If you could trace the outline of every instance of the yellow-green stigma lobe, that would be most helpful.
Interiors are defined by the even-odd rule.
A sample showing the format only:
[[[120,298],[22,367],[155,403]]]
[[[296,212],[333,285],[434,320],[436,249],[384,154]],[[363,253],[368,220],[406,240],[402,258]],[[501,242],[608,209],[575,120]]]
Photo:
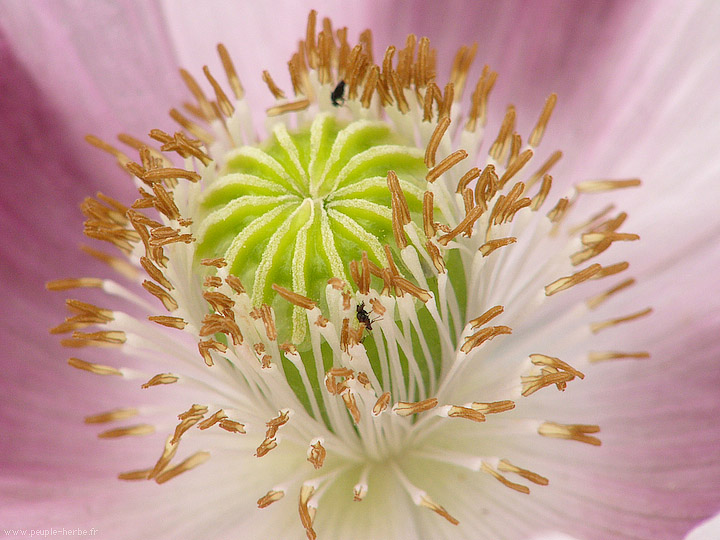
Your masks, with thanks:
[[[278,285],[321,304],[330,278],[349,280],[348,262],[361,259],[364,251],[371,262],[380,267],[388,265],[383,246],[394,245],[392,208],[387,176],[389,170],[395,171],[414,221],[421,221],[424,177],[427,172],[421,149],[405,145],[383,122],[358,120],[344,125],[328,114],[318,114],[310,126],[291,132],[283,123],[275,126],[271,139],[262,147],[243,146],[228,153],[223,171],[203,194],[197,233],[197,259],[224,257],[230,273],[238,277],[248,289],[254,305],[268,304],[273,308],[280,341],[290,341],[301,348],[307,337],[307,318],[302,308],[279,297],[272,285]]]

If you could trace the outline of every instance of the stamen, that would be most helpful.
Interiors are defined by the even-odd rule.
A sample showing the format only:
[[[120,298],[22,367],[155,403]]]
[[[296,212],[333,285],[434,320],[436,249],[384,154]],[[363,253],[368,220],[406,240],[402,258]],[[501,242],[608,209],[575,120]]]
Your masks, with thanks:
[[[473,225],[481,216],[484,212],[484,208],[481,206],[475,206],[471,211],[467,213],[461,222],[453,229],[448,233],[440,237],[437,242],[444,246],[445,246],[452,240],[461,233],[465,232],[467,234],[471,231]]]
[[[141,388],[145,389],[149,388],[153,386],[171,384],[175,383],[179,380],[178,376],[171,373],[162,373],[154,376],[147,382],[142,385]]]
[[[315,487],[308,484],[303,484],[300,490],[298,508],[302,526],[304,527],[308,540],[316,540],[317,536],[313,528],[314,517],[315,511],[308,507],[308,503],[315,491]]]
[[[633,278],[628,278],[630,279],[625,280],[607,291],[601,294],[589,299],[586,303],[589,308],[593,309],[597,307],[605,301],[611,296],[623,290],[628,287],[633,285],[637,281]]]
[[[98,437],[102,439],[117,438],[127,436],[142,436],[151,434],[155,432],[154,426],[147,424],[138,424],[138,425],[112,429],[99,433]]]
[[[360,422],[361,414],[356,402],[354,395],[348,387],[341,393],[341,397],[345,405],[352,417],[355,423],[357,424]]]
[[[169,290],[173,290],[174,288],[170,281],[169,281],[158,267],[151,262],[148,258],[144,256],[140,258],[140,263],[143,268],[151,278],[164,287]]]
[[[530,207],[532,211],[537,211],[542,205],[546,199],[548,195],[552,185],[552,176],[546,174],[543,178],[541,186],[536,196],[532,200]],[[530,184],[527,185],[530,187]]]
[[[204,93],[197,82],[191,74],[184,69],[180,69],[180,74],[184,82],[199,104],[201,115],[207,122],[211,122],[213,120],[220,120]]]
[[[187,471],[191,470],[204,463],[210,458],[210,453],[208,452],[201,451],[194,454],[176,466],[165,470],[156,477],[156,481],[158,484],[162,484],[179,475]]]
[[[540,144],[549,120],[557,101],[557,95],[553,92],[547,99],[539,119],[531,134],[528,143],[531,146],[535,148]]]
[[[429,509],[441,516],[454,525],[458,525],[459,521],[447,512],[445,508],[435,503],[427,494],[423,494],[420,500],[417,504],[424,507]]]
[[[390,392],[384,392],[378,399],[373,407],[372,412],[373,416],[378,416],[387,409],[391,399],[391,395]]]
[[[143,288],[148,292],[160,300],[166,309],[170,312],[174,311],[178,308],[178,304],[175,300],[168,292],[161,288],[156,284],[145,279],[142,284]]]
[[[432,409],[438,405],[438,401],[437,398],[430,398],[416,402],[398,402],[392,407],[392,412],[401,417],[405,417],[424,412]]]
[[[567,383],[575,378],[572,373],[560,372],[545,372],[539,375],[525,376],[521,376],[522,388],[522,396],[526,397],[545,387],[553,385],[557,385],[559,390],[565,390]]]
[[[315,308],[317,304],[312,300],[308,298],[276,284],[272,284],[272,289],[276,291],[281,297],[293,304],[307,310],[311,310]]]
[[[451,418],[461,418],[471,420],[477,422],[483,422],[486,420],[485,415],[478,411],[473,408],[470,408],[458,406],[450,406],[447,412],[447,416]]]
[[[206,340],[202,340],[198,342],[198,349],[208,367],[212,367],[214,363],[210,350],[214,350],[221,353],[225,353],[227,350],[227,346],[213,339]]]
[[[264,496],[257,500],[257,504],[258,508],[262,509],[267,507],[283,498],[285,494],[283,490],[269,490]]]
[[[267,109],[266,114],[268,117],[272,117],[277,116],[291,112],[298,112],[307,109],[311,103],[309,99],[305,98],[293,102],[289,102],[279,105],[274,106]]]
[[[458,182],[456,193],[462,193],[466,189],[469,183],[475,179],[480,177],[481,172],[478,167],[472,167],[468,172],[464,174]]]
[[[126,260],[116,256],[110,255],[85,245],[81,245],[80,249],[87,254],[97,259],[106,264],[116,272],[132,281],[135,281],[139,275],[137,268]]]
[[[540,354],[530,354],[529,357],[534,365],[546,366],[569,373],[582,379],[584,379],[584,374],[558,358]]]
[[[545,486],[549,484],[549,480],[542,476],[526,469],[523,469],[512,464],[506,460],[500,460],[498,467],[499,471],[515,473],[536,484]]]
[[[451,122],[450,117],[448,116],[442,116],[439,120],[432,134],[426,147],[425,158],[424,157],[425,164],[428,169],[435,167],[436,152],[442,139],[446,132]]]
[[[90,144],[101,150],[106,152],[115,157],[117,161],[123,168],[131,161],[129,157],[114,147],[95,136],[89,134],[85,136],[85,140]]]
[[[459,162],[468,157],[468,153],[464,150],[461,149],[454,152],[445,158],[433,168],[429,170],[426,176],[426,181],[430,183],[434,182],[443,174],[459,163]]]
[[[119,370],[110,366],[92,363],[73,357],[74,358],[69,358],[68,363],[72,367],[100,375],[118,375],[122,376],[122,372]]]
[[[265,83],[275,99],[285,99],[285,94],[275,83],[270,74],[266,69],[262,73],[262,78]]]
[[[317,442],[311,443],[310,447],[308,450],[308,456],[307,461],[311,463],[316,470],[321,468],[323,466],[326,455],[326,451],[322,444],[322,438],[315,441]]]
[[[103,331],[87,333],[75,331],[70,339],[61,340],[61,345],[68,347],[84,347],[88,346],[101,347],[110,347],[121,346],[126,340],[126,336],[124,332],[120,331]]]
[[[650,352],[629,352],[607,351],[605,352],[589,352],[588,359],[591,363],[622,359],[645,359],[650,357]]]
[[[176,109],[172,108],[169,113],[170,117],[179,125],[191,134],[197,139],[201,140],[204,145],[208,146],[212,143],[213,139],[212,135],[205,130],[196,123],[189,119]]]
[[[139,414],[139,410],[135,408],[121,408],[106,412],[85,417],[84,422],[88,424],[103,423],[107,423],[130,418],[137,416]]]
[[[508,400],[501,400],[503,401],[489,402],[473,402],[471,405],[472,409],[476,410],[484,414],[492,414],[504,412],[514,409],[515,405],[514,401]]]
[[[207,258],[201,260],[201,264],[205,266],[212,266],[218,268],[218,269],[227,266],[227,263],[223,257],[219,257],[217,258]]]
[[[561,221],[569,207],[569,200],[566,198],[561,198],[556,205],[547,215],[552,223],[558,223]]]
[[[509,237],[505,238],[502,238],[489,241],[485,243],[478,249],[484,257],[486,257],[497,249],[502,247],[516,243],[517,239],[516,237]]]
[[[146,476],[147,480],[155,479],[159,474],[165,470],[176,454],[179,446],[178,442],[173,442],[173,436],[168,436],[164,445],[163,451],[152,470],[150,470]]]
[[[507,326],[495,326],[493,327],[485,328],[466,338],[465,342],[461,347],[461,351],[467,353],[474,348],[477,347],[499,335],[508,334],[512,334],[512,329]]]
[[[545,176],[550,170],[562,157],[562,152],[556,150],[543,164],[528,180],[526,184],[528,188],[532,187],[540,178],[544,178]]]
[[[602,270],[602,266],[598,264],[594,264],[589,267],[569,276],[558,279],[545,287],[545,292],[546,296],[550,296],[564,290],[566,290],[573,286],[588,280],[592,278]]]
[[[52,291],[59,291],[68,290],[76,288],[103,288],[103,280],[98,278],[65,278],[63,279],[53,280],[46,283],[46,289]]]
[[[510,105],[508,108],[497,137],[489,151],[489,156],[497,162],[501,162],[507,146],[507,142],[511,137],[514,130],[516,113],[514,106]]]
[[[641,185],[641,179],[627,179],[625,180],[602,180],[581,182],[575,186],[578,193],[593,193],[625,188],[630,187],[635,187]]]
[[[602,330],[625,322],[629,322],[640,318],[648,315],[653,312],[652,308],[647,308],[645,309],[633,314],[601,322],[591,324],[590,327],[593,333],[597,333]]]
[[[588,434],[600,432],[599,426],[595,425],[569,424],[560,424],[552,422],[545,422],[537,429],[540,435],[552,438],[557,438],[569,440],[574,440],[596,446],[601,446],[601,441],[597,438]]]
[[[481,467],[482,471],[486,472],[492,476],[504,485],[512,489],[521,493],[528,494],[530,493],[530,489],[527,486],[510,481],[488,465],[488,464],[483,461]]]
[[[209,429],[211,427],[222,420],[227,418],[227,414],[221,408],[212,415],[198,424],[198,429],[203,430]]]
[[[504,312],[504,306],[498,305],[489,309],[484,313],[480,316],[474,319],[470,320],[468,324],[469,324],[473,330],[482,326],[494,318]]]
[[[117,478],[121,480],[146,480],[151,471],[150,469],[145,469],[143,470],[139,470],[122,473],[118,474]]]
[[[527,149],[520,154],[514,159],[512,161],[500,179],[499,183],[500,183],[501,188],[521,170],[533,156],[533,152],[531,149]],[[524,189],[524,184],[522,184]]]
[[[208,66],[203,66],[203,71],[207,79],[210,83],[215,93],[218,106],[221,112],[227,117],[231,117],[235,109],[222,88],[210,72]]]

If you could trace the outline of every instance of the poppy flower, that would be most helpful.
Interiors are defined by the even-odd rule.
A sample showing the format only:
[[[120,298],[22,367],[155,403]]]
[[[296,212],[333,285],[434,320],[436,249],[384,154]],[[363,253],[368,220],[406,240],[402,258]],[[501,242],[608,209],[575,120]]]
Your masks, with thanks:
[[[9,391],[3,395],[3,526],[44,531],[61,528],[109,538],[530,538],[552,530],[582,538],[679,538],[719,508],[717,331],[720,315],[715,268],[718,262],[714,129],[720,113],[714,85],[719,51],[713,35],[720,14],[712,4],[542,4],[407,6],[407,18],[387,4],[369,8],[328,6],[334,21],[278,5],[277,12],[242,10],[236,5],[88,4],[82,8],[56,3],[26,5],[10,2],[1,7],[3,86],[3,257],[5,366]],[[247,67],[260,57],[271,67],[254,83]],[[178,59],[189,68],[180,73],[187,97],[169,71]],[[84,241],[74,205],[79,199],[86,219]],[[79,139],[84,130],[96,133],[86,140],[110,155],[104,157]],[[218,40],[217,60],[199,59]],[[281,56],[274,35],[295,52]],[[64,323],[60,290],[69,296]]]

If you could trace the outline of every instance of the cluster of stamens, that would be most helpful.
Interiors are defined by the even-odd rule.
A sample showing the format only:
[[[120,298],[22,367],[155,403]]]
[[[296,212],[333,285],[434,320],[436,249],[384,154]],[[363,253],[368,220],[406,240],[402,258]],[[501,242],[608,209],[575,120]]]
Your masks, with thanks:
[[[374,64],[369,31],[351,48],[345,28],[335,32],[326,18],[317,34],[314,11],[309,18],[307,36],[288,64],[295,98],[288,99],[266,71],[262,77],[278,102],[266,114],[277,125],[309,123],[313,114],[335,110],[336,116],[386,122],[410,145],[424,147],[422,189],[409,195],[406,181],[394,170],[387,170],[386,187],[393,242],[347,261],[338,273],[324,276],[324,297],[309,296],[307,286],[269,282],[267,290],[307,327],[307,333],[290,336],[276,306],[234,274],[224,255],[197,258],[200,202],[206,183],[221,177],[227,152],[255,142],[241,84],[225,47],[218,47],[233,100],[206,67],[204,73],[216,99],[209,98],[188,71],[180,74],[198,103],[170,113],[182,129],[172,135],[156,129],[149,136],[161,145],[157,149],[125,134],[119,140],[138,151],[139,163],[103,141],[88,136],[88,142],[112,154],[136,181],[140,196],[130,208],[102,194],[83,203],[88,237],[108,242],[123,252],[124,258],[84,249],[137,283],[171,314],[158,314],[150,302],[115,281],[84,277],[58,280],[49,284],[51,290],[94,287],[126,300],[134,310],[147,311],[154,330],[138,329],[143,323],[129,315],[76,300],[67,300],[72,316],[52,331],[72,334],[62,344],[69,347],[116,347],[133,352],[158,335],[160,349],[179,331],[194,345],[198,365],[184,378],[185,356],[174,371],[153,374],[140,385],[149,389],[200,378],[199,369],[213,370],[209,382],[227,376],[237,381],[238,403],[217,407],[194,403],[181,414],[154,467],[120,474],[120,479],[164,482],[207,461],[211,453],[202,450],[175,464],[179,443],[190,430],[220,429],[234,435],[260,434],[254,454],[258,459],[278,450],[282,432],[305,444],[309,469],[298,490],[298,512],[309,539],[315,538],[315,508],[339,471],[360,466],[359,480],[349,498],[360,502],[368,495],[369,460],[386,460],[413,502],[457,524],[458,520],[407,478],[395,456],[425,455],[418,447],[448,422],[490,423],[489,416],[516,414],[519,401],[553,386],[561,391],[586,374],[558,357],[536,351],[523,359],[524,367],[502,400],[454,402],[453,383],[487,355],[487,343],[514,333],[508,324],[489,325],[498,317],[508,319],[507,306],[487,300],[493,268],[503,254],[523,242],[522,233],[538,226],[560,251],[570,244],[575,250],[561,263],[567,274],[556,274],[554,252],[536,260],[538,276],[552,275],[542,291],[514,292],[513,305],[527,306],[590,281],[608,278],[628,269],[628,262],[570,270],[604,253],[613,243],[638,240],[637,235],[618,231],[627,215],[610,216],[611,206],[571,230],[572,236],[557,234],[580,195],[636,186],[637,179],[585,181],[541,216],[552,185],[550,170],[562,155],[555,151],[535,172],[527,173],[557,100],[549,97],[525,146],[515,128],[516,109],[508,108],[484,165],[462,169],[465,162],[475,163],[487,116],[487,100],[497,75],[485,66],[473,90],[467,114],[457,112],[476,48],[461,48],[443,90],[436,84],[435,55],[426,38],[409,37],[403,49],[388,48],[380,64]],[[497,457],[471,459],[459,465],[486,474],[516,492],[530,493],[528,485],[511,480],[511,475],[543,487],[549,479]],[[598,426],[538,421],[534,431],[542,436],[599,445]],[[139,378],[138,372],[72,358],[69,365],[95,374]],[[138,408],[125,408],[88,417],[87,423],[116,422],[140,415]],[[595,351],[579,361],[590,363],[614,359],[648,357],[646,352]],[[593,310],[635,282],[630,278],[587,300],[587,310]],[[103,438],[150,434],[154,425],[142,423],[101,432]],[[588,325],[593,333],[650,314],[648,309]],[[282,500],[287,488],[273,487],[256,501],[260,509]],[[341,106],[331,94],[341,80],[345,93]],[[467,150],[451,150],[458,138],[470,143]],[[260,403],[257,412],[242,416],[253,400]],[[184,159],[185,167],[176,167],[167,154]],[[437,335],[424,336],[429,323]]]

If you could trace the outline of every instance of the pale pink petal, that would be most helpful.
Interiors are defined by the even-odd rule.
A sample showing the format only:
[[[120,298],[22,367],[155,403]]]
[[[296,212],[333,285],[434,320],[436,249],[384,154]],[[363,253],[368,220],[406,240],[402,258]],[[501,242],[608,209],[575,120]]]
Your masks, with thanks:
[[[714,540],[720,537],[720,515],[717,515],[712,518],[704,522],[699,526],[691,531],[685,540]]]

